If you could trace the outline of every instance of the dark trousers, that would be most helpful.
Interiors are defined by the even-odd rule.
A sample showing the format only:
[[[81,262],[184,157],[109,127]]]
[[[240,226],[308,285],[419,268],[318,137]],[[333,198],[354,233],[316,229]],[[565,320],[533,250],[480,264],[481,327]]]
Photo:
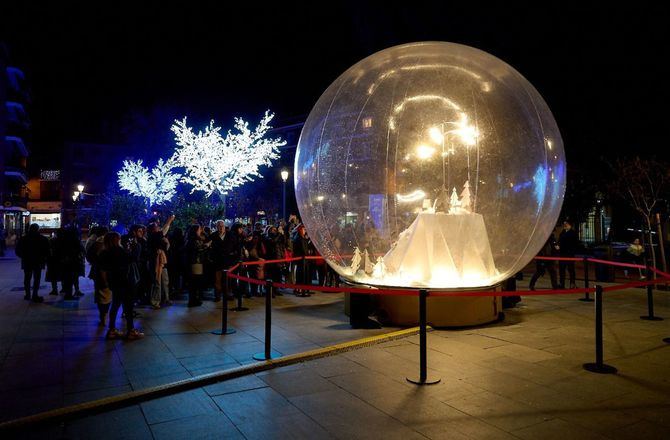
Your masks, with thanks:
[[[536,260],[536,270],[532,277],[530,281],[530,288],[533,289],[538,279],[543,276],[545,272],[549,272],[552,288],[557,288],[557,276],[554,262],[545,260]]]
[[[116,320],[120,307],[123,306],[123,311],[125,316],[128,332],[134,328],[133,321],[134,295],[130,288],[126,286],[111,286],[112,294],[112,300],[110,312],[109,328],[116,328]]]
[[[75,277],[76,275],[74,272],[68,269],[64,269],[62,273],[62,282],[61,280],[62,289],[66,296],[71,296],[74,292]]]
[[[189,303],[192,304],[198,303],[202,299],[203,279],[203,275],[198,275],[190,274],[188,284]]]
[[[575,271],[575,265],[574,261],[559,261],[559,271],[560,285],[565,288],[565,277],[566,267],[569,274],[570,286],[574,286],[576,278]]]
[[[323,264],[314,264],[315,271],[317,275],[320,287],[321,286],[325,286],[326,284],[326,274],[327,270],[325,261],[324,260]]]
[[[41,268],[33,268],[29,269],[24,269],[24,287],[26,296],[30,296],[31,288],[31,278],[33,282],[32,291],[32,297],[37,297],[41,279]]]
[[[309,275],[310,273],[310,267],[309,262],[305,262],[303,265],[303,261],[296,261],[296,284],[301,284],[306,285],[311,284],[311,279]]]

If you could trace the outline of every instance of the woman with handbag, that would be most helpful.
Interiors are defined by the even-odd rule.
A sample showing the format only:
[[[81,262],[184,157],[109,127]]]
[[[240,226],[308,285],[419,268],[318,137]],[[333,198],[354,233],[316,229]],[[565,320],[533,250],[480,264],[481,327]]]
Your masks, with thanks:
[[[119,310],[122,304],[126,320],[127,328],[126,339],[132,339],[143,338],[144,334],[133,327],[133,304],[134,300],[131,283],[136,280],[129,280],[129,276],[132,272],[133,264],[132,258],[129,252],[121,246],[121,235],[115,232],[109,232],[104,237],[104,249],[99,256],[100,286],[102,291],[111,290],[112,296],[109,324],[109,329],[107,333],[107,339],[117,339],[123,335],[116,329],[116,320]],[[139,279],[139,273],[134,271],[133,278]]]
[[[202,297],[204,270],[204,264],[206,256],[207,247],[203,234],[203,228],[198,224],[194,224],[189,227],[185,246],[186,268],[188,272],[188,286],[189,298],[188,307],[202,306]]]
[[[100,325],[104,326],[110,307],[112,300],[112,294],[110,289],[102,289],[102,285],[100,271],[100,256],[104,249],[104,237],[107,233],[107,227],[97,227],[95,235],[95,239],[87,245],[86,258],[90,264],[89,278],[93,280],[94,288],[94,299],[99,311]]]

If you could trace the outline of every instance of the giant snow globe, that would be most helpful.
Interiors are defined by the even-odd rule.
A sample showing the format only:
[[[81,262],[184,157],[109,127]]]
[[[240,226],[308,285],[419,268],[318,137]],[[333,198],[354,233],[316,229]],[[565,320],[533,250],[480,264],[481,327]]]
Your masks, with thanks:
[[[371,55],[348,69],[327,88],[312,110],[301,133],[295,163],[296,195],[301,217],[314,244],[333,269],[347,281],[363,285],[458,290],[496,287],[526,266],[545,243],[556,224],[565,190],[565,160],[561,136],[550,110],[536,89],[517,70],[490,54],[468,46],[442,42],[424,42],[393,47]]]

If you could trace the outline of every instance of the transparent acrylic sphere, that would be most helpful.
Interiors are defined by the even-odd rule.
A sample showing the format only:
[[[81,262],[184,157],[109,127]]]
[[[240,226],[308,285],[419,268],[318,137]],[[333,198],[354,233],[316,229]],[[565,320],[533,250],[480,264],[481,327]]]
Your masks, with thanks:
[[[566,167],[562,140],[552,113],[536,89],[515,69],[494,56],[469,46],[442,42],[422,42],[393,47],[371,55],[348,69],[327,88],[312,110],[301,133],[295,163],[295,187],[301,218],[314,244],[332,268],[348,280],[367,284],[412,287],[450,288],[488,286],[505,280],[523,268],[539,251],[556,224],[564,196]]]

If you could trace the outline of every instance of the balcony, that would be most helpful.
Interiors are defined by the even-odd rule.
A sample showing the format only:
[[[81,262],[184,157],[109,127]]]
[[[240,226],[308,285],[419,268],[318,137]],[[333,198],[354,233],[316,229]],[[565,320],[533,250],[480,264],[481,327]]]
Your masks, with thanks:
[[[14,167],[10,166],[6,166],[4,173],[6,178],[11,179],[22,184],[22,185],[26,185],[28,181],[26,173],[25,168]]]
[[[10,127],[20,130],[27,130],[31,127],[31,123],[25,110],[22,104],[14,101],[8,101],[5,103],[7,112],[7,119],[9,123]]]
[[[27,87],[24,73],[18,67],[7,67],[6,72],[9,86],[8,91],[8,100],[15,101],[26,103],[30,103],[30,94]]]
[[[23,141],[20,137],[14,136],[6,136],[5,138],[6,144],[9,146],[8,151],[12,151],[12,154],[16,154],[22,157],[29,157],[29,152]]]

